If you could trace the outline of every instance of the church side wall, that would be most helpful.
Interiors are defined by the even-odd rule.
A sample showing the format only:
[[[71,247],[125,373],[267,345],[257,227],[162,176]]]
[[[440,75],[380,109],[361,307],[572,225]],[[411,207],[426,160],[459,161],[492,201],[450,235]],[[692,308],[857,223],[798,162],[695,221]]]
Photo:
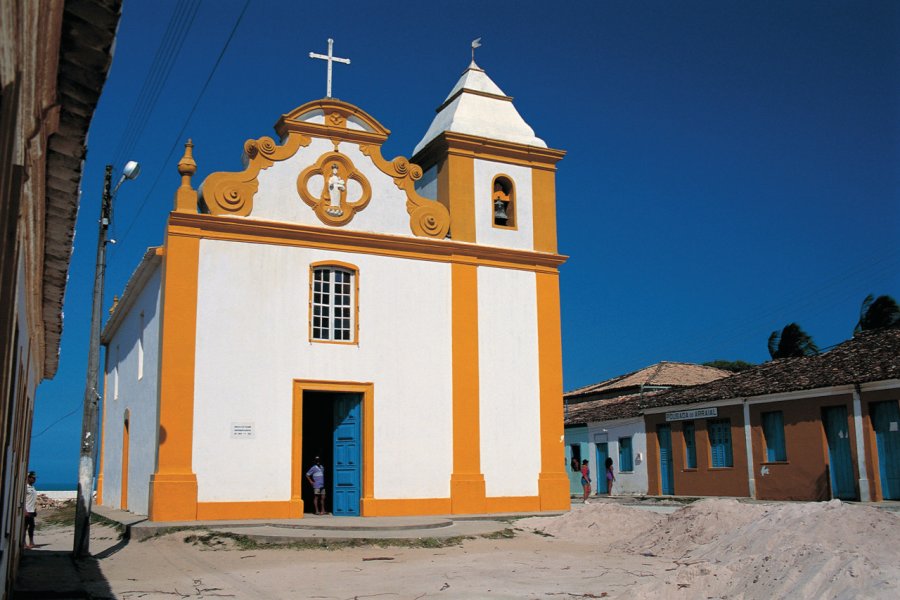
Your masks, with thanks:
[[[476,239],[479,244],[500,247],[532,250],[534,246],[532,198],[532,168],[487,160],[474,160],[474,192]],[[499,175],[504,175],[513,182],[515,197],[515,229],[495,227],[493,223],[494,210],[492,201],[493,181]]]
[[[486,267],[478,267],[479,392],[480,402],[481,459],[487,497],[520,496],[536,496],[538,492],[538,477],[540,470],[540,419],[539,368],[537,330],[537,302],[535,276],[532,272]]]
[[[446,263],[404,259],[342,251],[211,240],[200,241],[194,414],[193,461],[200,502],[281,501],[291,498],[293,380],[372,382],[374,389],[374,495],[376,499],[448,498],[452,459],[452,400],[450,338],[450,265]],[[358,344],[316,343],[309,342],[309,264],[335,260],[358,267]],[[236,423],[251,424],[253,437],[231,438],[231,426]]]
[[[161,269],[156,267],[134,299],[125,316],[106,348],[103,431],[103,505],[117,508],[122,507],[122,477],[124,424],[127,411],[129,423],[129,445],[127,487],[127,509],[138,514],[149,514],[149,480],[155,470],[158,426],[158,389]]]

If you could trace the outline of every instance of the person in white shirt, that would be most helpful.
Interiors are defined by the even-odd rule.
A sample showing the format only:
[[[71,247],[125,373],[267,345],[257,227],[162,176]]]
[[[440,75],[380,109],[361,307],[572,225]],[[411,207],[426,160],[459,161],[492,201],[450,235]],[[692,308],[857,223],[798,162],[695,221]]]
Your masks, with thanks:
[[[34,539],[35,519],[37,512],[37,493],[34,484],[36,480],[36,474],[33,470],[27,474],[24,505],[25,523],[26,531],[29,541],[24,547],[30,549],[34,548]]]

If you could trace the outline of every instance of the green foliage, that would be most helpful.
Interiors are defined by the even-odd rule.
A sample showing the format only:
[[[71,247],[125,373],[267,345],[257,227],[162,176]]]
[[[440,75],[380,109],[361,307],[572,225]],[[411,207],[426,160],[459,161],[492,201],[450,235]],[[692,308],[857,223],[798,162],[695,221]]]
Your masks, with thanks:
[[[854,334],[862,332],[886,328],[900,328],[900,307],[896,301],[890,295],[883,295],[873,299],[873,295],[869,294],[863,301],[861,307],[859,320],[854,330]]]
[[[796,323],[790,323],[780,332],[776,330],[771,333],[768,342],[768,349],[772,359],[776,359],[792,357],[811,356],[819,354],[819,350],[812,338]]]
[[[740,372],[756,366],[755,364],[740,360],[731,361],[720,359],[710,361],[703,363],[703,365],[733,372]]]

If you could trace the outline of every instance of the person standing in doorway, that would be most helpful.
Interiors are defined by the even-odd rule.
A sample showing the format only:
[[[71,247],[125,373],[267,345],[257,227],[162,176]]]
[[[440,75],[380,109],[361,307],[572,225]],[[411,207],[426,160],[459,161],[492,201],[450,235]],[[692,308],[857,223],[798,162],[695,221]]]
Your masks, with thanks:
[[[324,468],[319,457],[316,455],[313,466],[306,472],[306,477],[314,491],[314,507],[316,515],[325,515],[325,504],[326,492],[324,484]]]
[[[34,548],[34,540],[35,520],[37,512],[37,493],[34,484],[36,480],[36,472],[30,471],[27,476],[26,481],[24,505],[24,521],[28,542],[25,546],[26,550]]]
[[[590,494],[591,490],[591,482],[588,461],[587,459],[583,459],[581,467],[581,472],[582,476],[581,481],[583,488],[583,500],[584,504],[588,504],[588,498]]]
[[[612,487],[615,480],[613,469],[613,461],[611,457],[607,457],[605,463],[605,468],[606,472],[605,475],[607,482],[607,496],[611,496]]]

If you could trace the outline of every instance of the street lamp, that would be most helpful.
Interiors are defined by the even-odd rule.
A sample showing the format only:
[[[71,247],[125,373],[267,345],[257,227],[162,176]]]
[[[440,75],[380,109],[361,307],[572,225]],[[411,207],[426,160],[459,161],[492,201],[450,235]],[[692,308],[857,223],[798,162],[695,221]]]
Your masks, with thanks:
[[[106,246],[109,240],[107,236],[111,218],[113,198],[124,181],[136,179],[140,173],[140,165],[135,161],[128,161],[117,184],[111,189],[113,165],[106,165],[100,217],[94,285],[88,364],[84,398],[82,430],[80,441],[79,479],[77,494],[74,545],[74,558],[82,558],[89,555],[89,541],[90,519],[95,459],[96,437],[99,396],[98,388],[99,354],[101,327],[101,310],[106,260]]]

